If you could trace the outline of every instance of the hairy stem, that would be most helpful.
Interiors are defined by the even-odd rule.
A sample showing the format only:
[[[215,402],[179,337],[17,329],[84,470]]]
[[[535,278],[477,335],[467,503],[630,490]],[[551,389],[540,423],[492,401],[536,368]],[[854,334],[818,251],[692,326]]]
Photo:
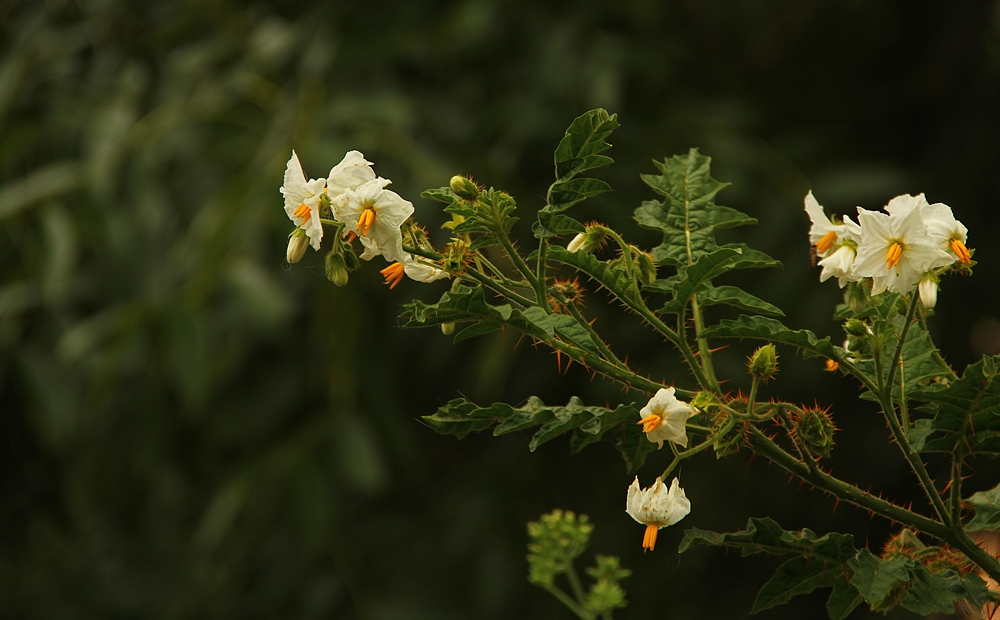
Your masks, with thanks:
[[[706,378],[713,386],[718,386],[718,381],[714,371],[714,367],[712,362],[711,351],[707,339],[703,338],[701,335],[704,330],[704,320],[697,299],[697,294],[691,295],[691,307],[695,328],[695,333],[698,345],[700,361]]]
[[[539,241],[536,269],[535,294],[539,304],[547,313],[551,313],[546,294],[546,267],[547,241],[543,236]]]

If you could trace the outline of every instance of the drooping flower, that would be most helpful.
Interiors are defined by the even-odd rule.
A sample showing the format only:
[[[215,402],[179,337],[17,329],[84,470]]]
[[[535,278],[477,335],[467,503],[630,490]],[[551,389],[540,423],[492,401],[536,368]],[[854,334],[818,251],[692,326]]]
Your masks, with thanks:
[[[858,208],[859,218],[862,234],[854,267],[855,275],[873,278],[872,296],[887,290],[905,295],[913,290],[924,273],[931,269],[945,265],[954,260],[935,241],[927,231],[916,197],[909,197],[913,206],[895,208],[891,215]],[[904,203],[901,199],[896,204]]]
[[[659,477],[651,488],[644,489],[640,488],[637,476],[628,488],[626,512],[639,523],[647,526],[644,534],[643,549],[654,550],[659,529],[675,524],[691,512],[691,504],[675,477],[668,489]]]
[[[430,263],[425,259],[405,253],[403,261],[397,261],[380,271],[391,289],[395,288],[405,275],[418,282],[429,283],[444,278],[449,278],[450,274]]]
[[[401,224],[414,212],[414,206],[394,192],[383,188],[388,183],[385,179],[377,178],[360,185],[356,190],[346,190],[343,194],[346,198],[335,212],[337,219],[345,223],[345,234],[354,231],[359,237],[365,249],[361,256],[365,261],[382,254],[390,262],[403,260],[405,253],[402,248]]]
[[[854,266],[857,254],[857,247],[861,240],[861,227],[845,215],[842,227],[839,231],[837,240],[827,256],[817,263],[823,268],[820,277],[820,281],[824,282],[832,277],[837,277],[838,285],[842,288],[849,282],[857,281],[862,278],[855,273]]]
[[[280,190],[284,197],[286,215],[298,227],[303,229],[311,245],[315,250],[319,251],[323,233],[323,229],[320,220],[321,197],[324,191],[325,179],[311,179],[307,181],[296,153],[293,149],[291,157],[287,162],[283,184]]]
[[[657,443],[658,448],[662,448],[663,442],[669,440],[683,447],[687,447],[686,422],[689,418],[697,413],[697,409],[686,403],[677,399],[675,395],[675,387],[661,388],[656,393],[640,411],[641,419],[638,423],[642,425],[649,441]]]

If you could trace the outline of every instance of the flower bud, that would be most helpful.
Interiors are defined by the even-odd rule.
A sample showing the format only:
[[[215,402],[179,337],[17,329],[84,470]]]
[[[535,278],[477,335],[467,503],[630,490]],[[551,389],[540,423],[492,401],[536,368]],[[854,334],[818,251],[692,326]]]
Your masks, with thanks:
[[[648,253],[639,251],[637,254],[637,261],[639,269],[639,278],[642,283],[646,285],[652,285],[656,280],[657,273],[655,265],[652,258]]]
[[[580,251],[584,247],[587,237],[586,233],[579,233],[569,243],[566,248],[568,252],[575,252]]]
[[[870,297],[867,288],[869,285],[867,281],[849,283],[845,291],[845,300],[855,314],[860,314],[868,308]]]
[[[289,264],[294,264],[299,262],[303,257],[309,244],[309,240],[302,228],[296,228],[290,236],[286,253],[286,259]]]
[[[453,334],[456,326],[455,322],[449,322],[443,323],[440,326],[442,333],[449,336]]]
[[[919,283],[918,288],[920,300],[926,309],[932,309],[936,305],[938,288],[938,283],[936,278],[931,274],[927,274]]]
[[[455,194],[464,199],[472,201],[477,199],[479,194],[479,187],[467,177],[456,175],[451,178],[450,183],[450,187]]]
[[[765,382],[774,377],[778,369],[776,349],[773,344],[769,343],[757,349],[754,354],[750,357],[749,366],[750,374],[756,379]]]
[[[844,329],[846,333],[852,336],[860,338],[866,337],[871,333],[867,325],[862,321],[855,319],[849,319],[844,324]]]
[[[329,280],[338,286],[344,286],[348,283],[349,275],[344,259],[342,255],[331,251],[326,257],[326,275]]]
[[[833,436],[836,429],[828,411],[820,409],[807,409],[793,418],[793,432],[809,451],[816,455],[828,457],[834,444]]]

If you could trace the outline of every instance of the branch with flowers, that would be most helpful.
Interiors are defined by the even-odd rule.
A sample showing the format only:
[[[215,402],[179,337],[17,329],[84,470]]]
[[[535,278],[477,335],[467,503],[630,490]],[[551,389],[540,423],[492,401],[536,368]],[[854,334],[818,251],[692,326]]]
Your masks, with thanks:
[[[862,602],[879,612],[901,607],[920,614],[950,613],[960,604],[978,608],[995,604],[983,578],[1000,579],[1000,562],[978,545],[971,532],[1000,529],[1000,488],[963,497],[969,458],[1000,452],[1000,357],[987,357],[957,374],[944,362],[926,330],[943,275],[970,274],[975,263],[965,228],[944,203],[929,204],[923,195],[895,197],[881,212],[858,208],[857,219],[828,217],[811,192],[804,198],[814,259],[822,282],[835,277],[846,298],[834,311],[845,331],[842,347],[807,330],[785,327],[778,307],[734,285],[717,285],[713,280],[736,269],[776,267],[776,260],[741,243],[719,244],[717,230],[757,223],[752,217],[714,202],[724,185],[710,176],[710,159],[695,150],[654,163],[658,172],[641,178],[656,195],[634,211],[638,226],[662,233],[662,243],[648,250],[629,242],[622,233],[600,223],[583,224],[568,213],[575,204],[612,189],[590,172],[610,163],[608,137],[618,125],[616,116],[598,108],[576,118],[554,152],[555,178],[530,226],[538,245],[525,254],[511,238],[518,212],[514,197],[461,176],[421,194],[451,215],[448,241],[439,246],[412,217],[415,207],[390,189],[358,151],[349,152],[325,179],[307,180],[293,151],[281,190],[293,228],[286,256],[291,265],[303,259],[308,247],[324,252],[328,279],[346,286],[350,273],[379,255],[390,263],[381,272],[392,289],[405,277],[425,283],[448,279],[451,284],[436,302],[410,301],[402,316],[407,327],[436,326],[459,341],[502,329],[517,333],[617,383],[649,395],[648,402],[591,406],[574,397],[565,405],[549,405],[534,397],[521,407],[500,403],[483,406],[458,397],[422,419],[435,431],[459,437],[491,428],[494,436],[532,428],[529,450],[565,435],[574,454],[592,443],[609,440],[622,454],[631,473],[640,473],[650,452],[668,445],[674,458],[644,489],[637,476],[626,492],[626,512],[645,528],[641,546],[654,551],[659,530],[681,521],[694,509],[673,472],[682,461],[710,451],[720,458],[749,449],[825,493],[894,522],[900,530],[880,553],[858,546],[850,534],[786,531],[772,519],[750,519],[745,530],[724,534],[695,529],[687,531],[679,551],[704,544],[778,556],[783,561],[757,597],[754,612],[769,608],[819,588],[831,588],[827,606],[831,619],[845,618]],[[837,476],[823,461],[835,447],[836,426],[830,410],[761,396],[778,370],[778,346],[825,360],[827,370],[855,377],[865,398],[878,402],[894,442],[928,500],[926,509],[913,509],[872,494]],[[585,590],[572,562],[585,550],[592,527],[585,517],[557,510],[531,525],[531,579],[584,619],[608,618],[627,603],[619,582],[629,574],[613,556],[598,556],[590,591]],[[591,281],[668,343],[687,367],[689,376],[657,380],[638,375],[588,320],[581,281]],[[748,361],[750,393],[724,392],[713,363],[713,344],[726,339],[752,339],[762,343]],[[953,474],[944,488],[930,477],[923,459],[929,453],[945,454]],[[716,305],[732,306],[745,314],[709,324],[704,309]]]

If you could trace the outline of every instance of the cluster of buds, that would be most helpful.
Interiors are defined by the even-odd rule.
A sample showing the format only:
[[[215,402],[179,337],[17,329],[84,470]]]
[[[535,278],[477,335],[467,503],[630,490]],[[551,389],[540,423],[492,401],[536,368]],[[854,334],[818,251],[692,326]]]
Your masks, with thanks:
[[[790,432],[797,444],[803,447],[811,453],[817,456],[829,457],[835,443],[833,437],[837,429],[828,410],[816,408],[805,408],[788,414],[792,425]]]
[[[924,307],[931,308],[936,304],[939,274],[952,265],[972,266],[971,252],[966,246],[968,229],[954,217],[950,207],[941,203],[929,204],[923,194],[917,196],[903,195],[894,198],[884,207],[885,213],[858,208],[858,223],[846,216],[840,221],[828,217],[810,191],[805,198],[805,209],[812,222],[809,237],[822,270],[820,281],[836,277],[841,288],[852,282],[871,280],[871,296],[887,291],[908,295],[917,289]]]

